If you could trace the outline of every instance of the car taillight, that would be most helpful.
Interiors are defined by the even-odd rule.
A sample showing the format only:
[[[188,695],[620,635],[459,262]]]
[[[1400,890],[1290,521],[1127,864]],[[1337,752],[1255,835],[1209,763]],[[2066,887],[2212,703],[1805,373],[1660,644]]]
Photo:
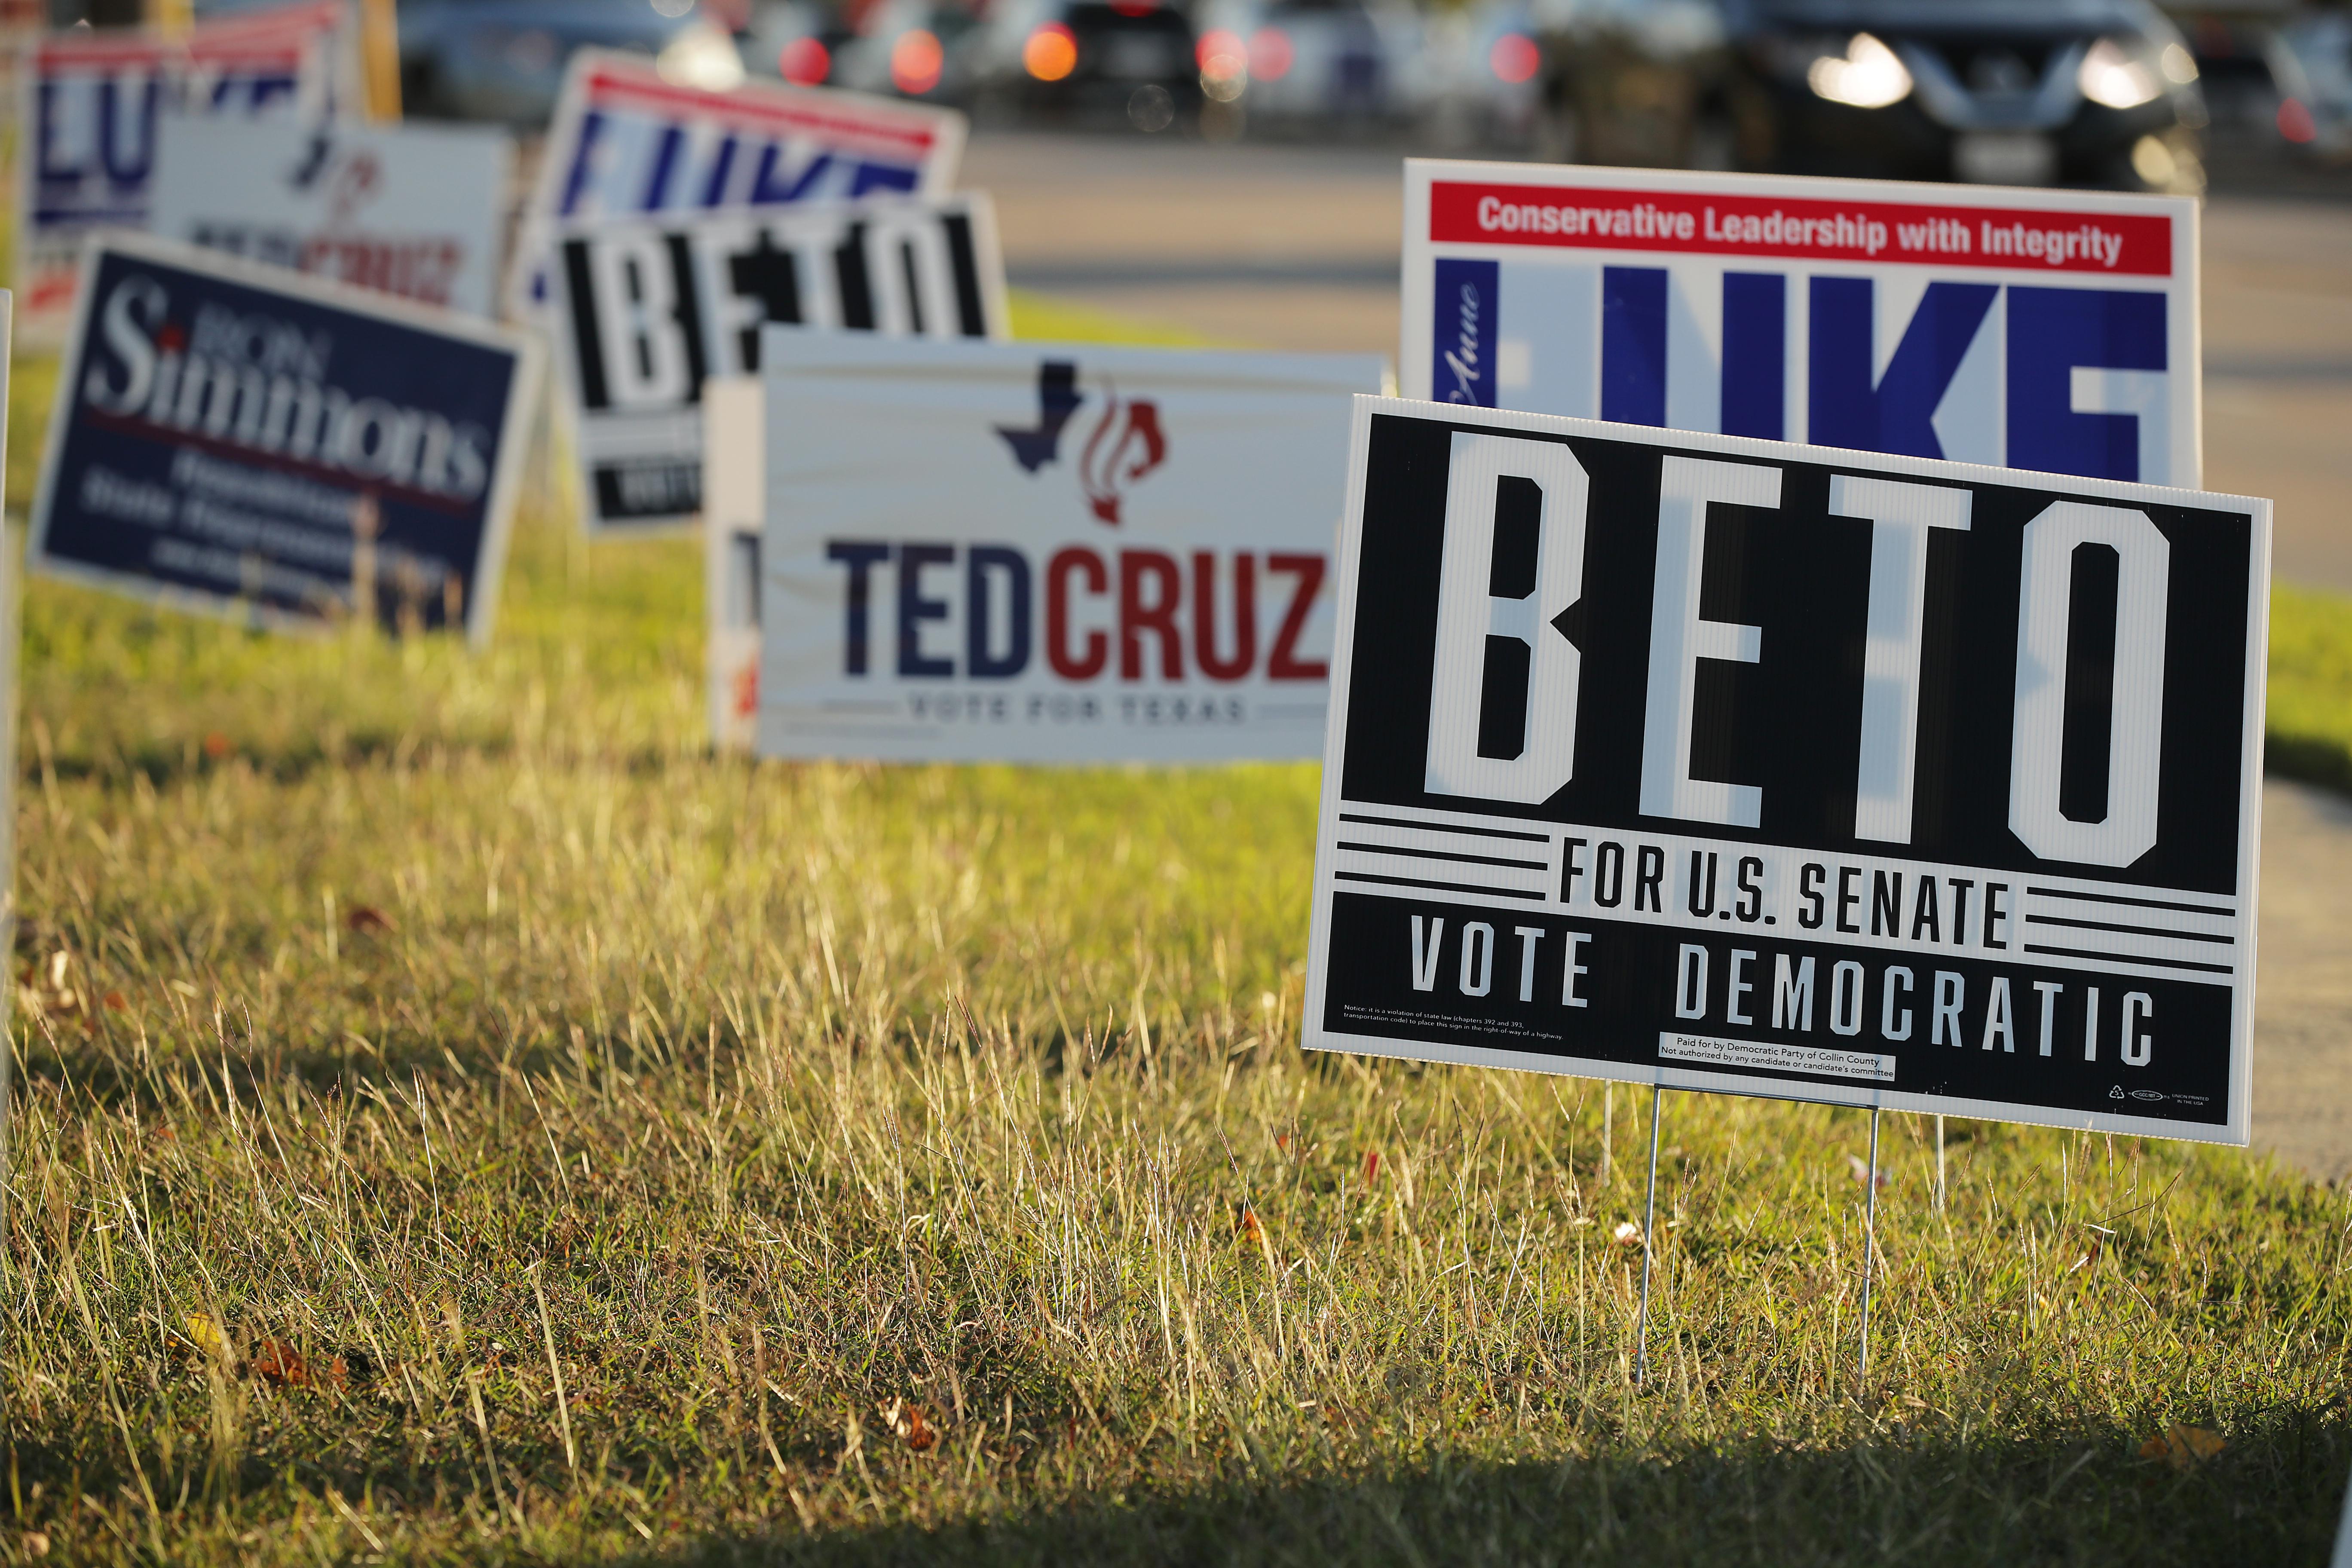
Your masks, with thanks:
[[[1200,36],[1196,47],[1196,57],[1204,80],[1222,82],[1241,79],[1246,76],[1249,67],[1247,49],[1239,35],[1227,29],[1213,29]]]
[[[1515,85],[1529,80],[1540,67],[1540,54],[1535,43],[1524,35],[1507,32],[1496,39],[1490,51],[1488,63],[1494,75],[1503,82]]]
[[[2307,144],[2316,140],[2317,129],[2315,118],[2307,108],[2296,98],[2283,99],[2276,115],[2276,124],[2282,137],[2292,143]]]
[[[1046,82],[1059,81],[1068,77],[1074,70],[1077,60],[1077,50],[1075,36],[1069,26],[1058,22],[1049,22],[1037,26],[1028,37],[1023,49],[1023,68],[1035,79]]]
[[[1251,37],[1248,53],[1248,68],[1253,77],[1268,81],[1280,79],[1290,69],[1295,58],[1294,46],[1286,33],[1276,26],[1265,26],[1257,30]]]
[[[779,73],[786,81],[800,85],[819,85],[825,81],[830,73],[831,62],[829,50],[818,38],[804,36],[783,46],[779,58]]]
[[[1116,14],[1125,17],[1133,18],[1148,16],[1158,8],[1158,0],[1113,0],[1112,8]]]
[[[917,96],[930,91],[940,82],[943,63],[943,51],[938,37],[927,29],[911,29],[900,35],[891,47],[890,67],[892,83],[900,92]]]

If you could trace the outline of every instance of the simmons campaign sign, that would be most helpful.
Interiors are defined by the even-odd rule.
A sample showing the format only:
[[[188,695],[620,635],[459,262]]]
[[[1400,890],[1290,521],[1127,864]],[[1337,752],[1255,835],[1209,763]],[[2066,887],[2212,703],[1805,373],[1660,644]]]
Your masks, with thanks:
[[[500,129],[460,126],[362,126],[345,121],[308,125],[285,118],[257,121],[173,114],[162,120],[150,229],[159,236],[487,318],[492,313],[512,151],[511,141]]]
[[[2247,1137],[2270,516],[2268,502],[2138,485],[1435,405],[1357,400],[1305,1019],[1307,1046],[1801,1099],[2239,1142]]]
[[[1401,387],[1433,400],[2126,480],[2194,486],[2200,472],[2196,205],[2186,198],[1795,178],[1408,160]]]
[[[356,616],[398,630],[463,626],[478,643],[489,632],[539,364],[537,347],[520,337],[448,313],[144,237],[95,240],[88,250],[32,520],[31,569],[275,626],[326,625]]]
[[[804,202],[852,199],[876,194],[942,194],[952,186],[966,124],[953,110],[829,89],[754,81],[720,92],[667,82],[651,59],[611,51],[574,50],[509,274],[509,310],[519,318],[537,312],[547,296],[546,252],[557,228],[660,215],[762,213]]]
[[[1312,757],[1323,733],[1330,633],[1330,555],[1342,499],[1349,393],[1379,388],[1383,368],[1377,358],[900,340],[769,328],[763,347],[767,503],[761,551],[758,749],[769,756],[1075,762]]]
[[[762,326],[768,322],[941,339],[1001,337],[1005,330],[1004,287],[991,205],[982,195],[821,204],[777,215],[600,226],[563,236],[556,245],[556,333],[593,531],[690,523],[699,512],[704,440],[700,396],[706,379],[757,372]]]
[[[94,229],[144,229],[154,200],[167,112],[244,120],[278,118],[315,121],[356,89],[356,34],[341,0],[323,0],[207,22],[182,34],[80,29],[45,36],[24,49],[18,67],[17,274],[26,325],[55,336],[68,316],[82,238]]]

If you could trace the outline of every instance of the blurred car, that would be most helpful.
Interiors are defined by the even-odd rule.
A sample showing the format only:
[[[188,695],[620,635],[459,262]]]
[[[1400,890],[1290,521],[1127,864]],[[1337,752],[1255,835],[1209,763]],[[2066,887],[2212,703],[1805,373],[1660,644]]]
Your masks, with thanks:
[[[741,61],[725,27],[698,14],[694,0],[400,0],[398,16],[404,109],[419,117],[495,121],[520,125],[543,124],[551,114],[572,51],[591,46],[638,52],[662,58],[666,72],[690,85],[725,87],[742,78]]]
[[[939,0],[875,0],[853,9],[846,31],[831,43],[831,71],[821,79],[828,85],[944,102],[968,102],[980,85],[983,72],[978,61],[983,38],[978,5]]]
[[[2278,96],[2273,121],[2280,137],[2294,151],[2323,163],[2352,162],[2352,17],[2341,11],[2313,12],[2293,19],[2278,29],[2266,47]]]
[[[1203,100],[1195,28],[1184,9],[1165,0],[997,0],[973,48],[972,68],[983,107],[1047,121],[1107,122],[1123,120],[1142,131],[1156,132],[1197,116]]]
[[[1401,76],[1401,96],[1425,139],[1439,147],[1458,148],[1477,144],[1533,150],[1538,156],[1558,159],[1565,151],[1551,133],[1547,96],[1548,72],[1540,41],[1547,29],[1528,0],[1479,0],[1476,4],[1430,14],[1421,28],[1414,59]]]
[[[2145,0],[1606,0],[1575,13],[1546,44],[1546,58],[1559,63],[1549,89],[1581,161],[1727,167],[1816,174],[2041,185],[2058,184],[2179,191],[2200,188],[2203,107],[2196,63],[2178,29]]]
[[[1206,0],[1194,14],[1200,35],[1196,51],[1202,92],[1213,101],[1242,104],[1257,128],[1324,129],[1402,117],[1408,106],[1402,81],[1419,52],[1421,20],[1409,5],[1374,0]]]

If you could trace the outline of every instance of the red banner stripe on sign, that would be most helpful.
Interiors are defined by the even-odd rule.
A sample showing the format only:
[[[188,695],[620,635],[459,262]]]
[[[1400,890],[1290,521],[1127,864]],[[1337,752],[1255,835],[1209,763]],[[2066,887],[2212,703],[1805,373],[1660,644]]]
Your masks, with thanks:
[[[1939,205],[1874,200],[1838,201],[1440,181],[1432,186],[1430,237],[1433,242],[1673,252],[2162,277],[2172,274],[2173,226],[2168,216],[2104,212]]]
[[[635,100],[738,121],[752,121],[777,128],[797,129],[922,151],[929,149],[936,136],[929,124],[902,121],[883,111],[868,119],[792,105],[737,98],[599,71],[587,79],[591,103]]]

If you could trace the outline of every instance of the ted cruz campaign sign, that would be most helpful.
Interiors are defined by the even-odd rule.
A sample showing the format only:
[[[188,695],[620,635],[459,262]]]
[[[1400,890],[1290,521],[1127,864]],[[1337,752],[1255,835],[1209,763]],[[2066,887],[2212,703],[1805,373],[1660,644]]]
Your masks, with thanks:
[[[760,331],[770,322],[939,339],[1002,337],[1007,312],[992,207],[983,195],[890,199],[824,204],[777,214],[599,226],[561,237],[555,247],[556,333],[592,531],[636,531],[692,522],[699,513],[704,441],[701,400],[705,378],[740,376],[759,370]]]
[[[762,549],[758,749],[767,756],[1029,762],[1196,761],[1315,756],[1323,732],[1330,636],[1330,555],[1341,506],[1349,393],[1380,387],[1384,367],[1372,356],[1288,355],[1024,343],[938,342],[770,328],[764,341],[767,509]]]
[[[347,121],[308,125],[285,118],[260,121],[166,115],[159,141],[151,232],[163,237],[486,318],[492,313],[512,146],[505,132],[495,128],[432,125],[364,126]]]
[[[2239,1143],[2247,1139],[2270,504],[2235,497],[1423,403],[1357,400],[1305,1021],[1308,1047]]]
[[[478,644],[489,632],[539,368],[539,349],[523,337],[452,314],[143,236],[92,240],[49,427],[28,552],[32,570],[279,626],[317,626],[360,615],[396,630],[463,626]]]
[[[2197,205],[2188,198],[1595,168],[1407,161],[1401,387],[1409,397],[2190,488],[2200,477]]]
[[[667,82],[652,60],[606,50],[574,50],[509,273],[508,310],[519,319],[536,315],[551,287],[544,270],[555,229],[669,214],[684,221],[712,214],[764,214],[802,202],[852,199],[877,194],[941,195],[953,184],[965,135],[964,117],[950,110],[831,89],[754,81],[720,92]]]
[[[16,256],[25,326],[55,341],[68,313],[83,237],[93,230],[148,227],[167,111],[237,120],[283,118],[299,122],[318,121],[355,89],[355,32],[341,0],[323,0],[205,23],[184,34],[81,29],[47,35],[26,48],[20,59]]]

